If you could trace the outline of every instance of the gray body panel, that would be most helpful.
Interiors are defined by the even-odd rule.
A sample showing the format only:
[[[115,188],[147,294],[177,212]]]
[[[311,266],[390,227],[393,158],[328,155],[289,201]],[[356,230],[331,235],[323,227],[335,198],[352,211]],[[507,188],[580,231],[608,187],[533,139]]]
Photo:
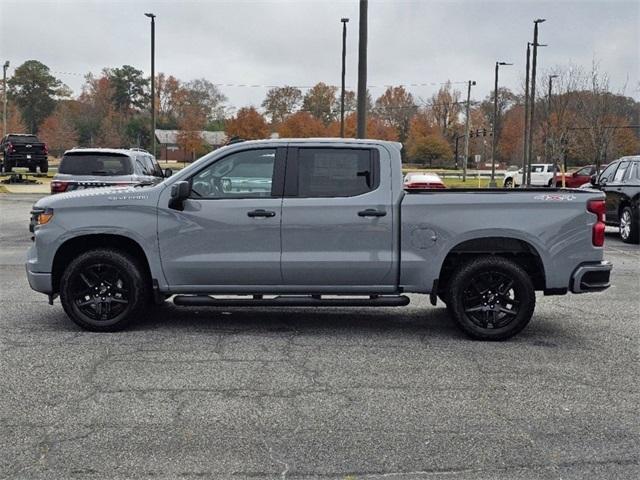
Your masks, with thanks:
[[[138,243],[145,253],[152,276],[163,293],[318,293],[367,294],[407,292],[429,293],[440,273],[443,261],[452,248],[467,240],[491,237],[504,237],[525,241],[536,250],[543,263],[546,289],[565,289],[570,286],[572,273],[583,263],[597,263],[603,259],[603,249],[591,245],[591,229],[597,218],[586,210],[587,200],[605,198],[601,192],[564,190],[445,191],[405,194],[402,188],[400,151],[396,143],[378,141],[330,139],[270,140],[235,144],[213,152],[156,186],[143,188],[97,189],[61,194],[39,200],[36,208],[54,208],[54,219],[45,226],[36,228],[34,244],[28,252],[27,269],[32,288],[45,293],[52,293],[50,277],[55,253],[65,241],[81,235],[106,234],[122,235]],[[168,208],[172,184],[189,178],[203,167],[231,153],[256,147],[285,147],[290,145],[311,147],[338,146],[378,149],[380,162],[380,181],[377,189],[362,195],[343,198],[263,198],[259,199],[187,200],[183,212]],[[248,218],[246,211],[265,207],[277,212],[274,218]],[[385,217],[361,218],[356,212],[368,208],[385,209]]]

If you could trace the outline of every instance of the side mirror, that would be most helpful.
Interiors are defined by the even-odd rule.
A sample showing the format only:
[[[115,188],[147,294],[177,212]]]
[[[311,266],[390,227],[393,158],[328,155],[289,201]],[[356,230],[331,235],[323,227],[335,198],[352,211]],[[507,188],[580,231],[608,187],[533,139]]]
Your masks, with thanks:
[[[184,202],[190,195],[191,191],[191,187],[190,182],[186,181],[180,181],[171,186],[171,195],[169,203],[169,208],[182,211],[184,207]]]
[[[596,174],[592,174],[590,178],[590,183],[592,187],[596,188],[599,186],[598,183],[597,175]]]
[[[169,168],[168,168],[163,171],[164,178],[168,178],[172,176],[173,174],[173,170]]]

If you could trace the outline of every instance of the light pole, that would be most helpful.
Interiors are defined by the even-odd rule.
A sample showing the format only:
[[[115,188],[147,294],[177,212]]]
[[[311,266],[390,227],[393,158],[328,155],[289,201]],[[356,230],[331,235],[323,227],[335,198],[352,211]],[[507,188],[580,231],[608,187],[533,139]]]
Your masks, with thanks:
[[[465,143],[464,148],[463,171],[463,182],[466,182],[467,168],[467,163],[469,155],[469,139],[470,117],[470,96],[471,86],[475,86],[477,82],[469,80],[468,83],[467,99],[466,104],[465,130]]]
[[[144,13],[145,16],[151,19],[151,124],[152,146],[152,154],[156,156],[156,144],[155,129],[156,125],[155,102],[155,21],[156,15],[152,13]]]
[[[538,24],[543,23],[546,19],[536,19],[534,22],[533,54],[532,63],[531,82],[530,105],[530,116],[528,136],[528,150],[527,154],[528,164],[528,168],[530,167],[532,158],[533,136],[535,113],[535,97],[536,75],[537,58],[538,36]],[[530,175],[527,175],[527,186],[530,186]]]
[[[7,71],[10,64],[8,60],[3,64],[3,139],[7,134],[7,98],[6,77]]]
[[[360,0],[359,5],[359,46],[358,69],[357,111],[357,138],[366,138],[366,123],[367,75],[367,55],[368,23],[368,0]]]
[[[342,18],[341,21],[343,25],[342,36],[342,59],[341,82],[341,98],[340,121],[340,136],[345,137],[344,126],[345,100],[345,84],[346,62],[346,47],[347,25],[349,18]]]
[[[492,165],[491,178],[489,186],[491,188],[497,187],[495,179],[495,164],[496,148],[498,133],[498,82],[499,66],[513,65],[512,63],[500,62],[496,62],[495,67],[494,101],[493,129],[492,148]]]

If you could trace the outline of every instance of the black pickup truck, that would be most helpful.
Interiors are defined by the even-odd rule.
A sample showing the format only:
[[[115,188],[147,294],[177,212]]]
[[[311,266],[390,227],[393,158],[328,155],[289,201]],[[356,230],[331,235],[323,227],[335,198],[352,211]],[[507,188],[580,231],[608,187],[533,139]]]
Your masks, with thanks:
[[[39,166],[41,173],[48,173],[48,149],[46,144],[40,141],[36,135],[28,134],[9,134],[2,138],[0,145],[0,151],[1,155],[0,164],[0,169],[5,172],[11,172],[14,167],[24,167],[28,168],[30,172],[36,172]]]

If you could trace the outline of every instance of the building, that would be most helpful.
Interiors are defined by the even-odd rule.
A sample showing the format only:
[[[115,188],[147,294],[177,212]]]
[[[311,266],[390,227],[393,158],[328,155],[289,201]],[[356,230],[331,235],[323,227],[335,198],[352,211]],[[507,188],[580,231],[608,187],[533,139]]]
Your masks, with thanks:
[[[180,130],[168,130],[156,129],[155,134],[158,147],[158,159],[163,161],[170,160],[183,162],[193,160],[199,156],[197,152],[188,152],[179,146],[177,141]],[[224,145],[227,140],[227,137],[224,131],[200,131],[199,133],[205,146],[211,150],[214,150]]]

